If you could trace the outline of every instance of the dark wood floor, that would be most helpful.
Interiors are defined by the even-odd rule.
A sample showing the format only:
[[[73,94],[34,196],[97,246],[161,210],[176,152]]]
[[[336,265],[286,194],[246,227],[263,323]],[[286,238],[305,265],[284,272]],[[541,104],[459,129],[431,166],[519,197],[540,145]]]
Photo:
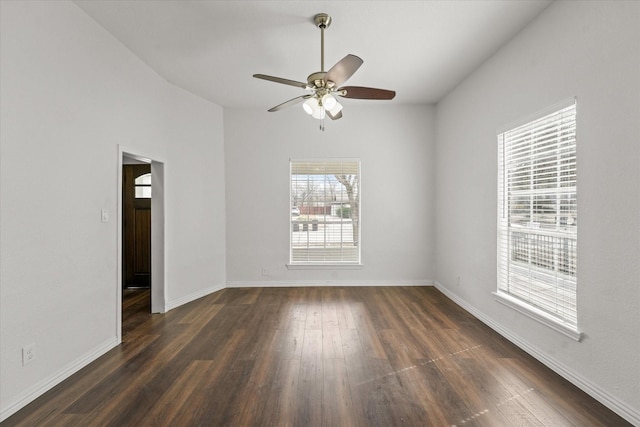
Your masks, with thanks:
[[[123,316],[123,343],[4,422],[8,426],[435,426],[623,426],[631,425],[515,347],[431,287],[333,287],[329,288],[276,288],[226,289],[161,315],[148,315],[148,292],[127,294],[125,303],[130,309]]]

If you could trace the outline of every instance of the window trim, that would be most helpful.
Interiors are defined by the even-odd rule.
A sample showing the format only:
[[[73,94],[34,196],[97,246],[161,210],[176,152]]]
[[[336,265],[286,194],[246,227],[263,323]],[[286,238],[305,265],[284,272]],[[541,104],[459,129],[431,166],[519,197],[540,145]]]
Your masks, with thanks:
[[[301,263],[303,262],[295,263],[290,263],[292,262],[286,264],[287,269],[292,270],[359,270],[363,268],[365,264],[359,263],[350,263],[346,262],[342,263]]]
[[[289,256],[288,262],[284,265],[290,270],[355,270],[362,269],[364,265],[362,262],[362,192],[362,166],[360,158],[350,157],[323,157],[319,158],[289,158],[289,203],[288,210],[290,213],[292,196],[292,167],[294,162],[324,163],[337,162],[358,162],[358,203],[359,207],[358,220],[358,245],[357,247],[358,261],[326,261],[328,262],[292,261],[293,249],[292,240],[293,226],[292,221],[289,221]]]
[[[501,192],[507,191],[503,188],[507,184],[502,181],[504,174],[504,168],[498,167],[497,227],[497,290],[492,293],[496,301],[576,341],[581,342],[583,334],[579,329],[577,320],[575,326],[567,324],[565,320],[546,311],[501,289],[501,277],[503,273],[501,269],[502,233],[508,230],[502,230],[502,217],[505,201]],[[502,153],[504,149],[500,147],[502,134],[540,119],[575,104],[576,112],[576,127],[577,125],[577,97],[570,97],[548,107],[498,128],[496,132],[499,146],[498,153]],[[502,161],[498,159],[498,166]],[[577,287],[576,289],[576,302],[577,300]],[[576,316],[578,311],[576,306]]]
[[[534,320],[578,342],[582,339],[583,333],[578,330],[566,325],[550,314],[536,307],[510,295],[498,289],[497,291],[492,293],[496,301]]]

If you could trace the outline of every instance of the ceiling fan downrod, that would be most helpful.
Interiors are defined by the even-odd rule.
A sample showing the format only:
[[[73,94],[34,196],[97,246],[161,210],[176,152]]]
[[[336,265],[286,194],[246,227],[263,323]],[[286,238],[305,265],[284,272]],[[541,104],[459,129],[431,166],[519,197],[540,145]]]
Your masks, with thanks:
[[[325,13],[315,14],[314,19],[315,24],[321,31],[321,72],[325,72],[324,63],[324,30],[330,26],[331,22],[331,17]]]

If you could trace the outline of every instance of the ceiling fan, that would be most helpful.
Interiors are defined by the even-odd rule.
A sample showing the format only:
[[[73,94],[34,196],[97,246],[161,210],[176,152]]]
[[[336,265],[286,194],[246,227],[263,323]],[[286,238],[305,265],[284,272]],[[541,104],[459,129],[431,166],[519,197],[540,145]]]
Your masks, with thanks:
[[[324,30],[331,25],[331,17],[327,14],[321,13],[314,16],[314,23],[321,31],[321,71],[315,72],[309,75],[306,83],[262,74],[254,74],[253,77],[283,84],[299,87],[309,91],[309,93],[292,99],[278,105],[268,110],[270,112],[275,112],[303,101],[303,109],[314,118],[324,121],[325,115],[333,120],[342,118],[342,106],[335,97],[337,95],[345,98],[383,100],[392,100],[395,96],[395,91],[374,88],[355,86],[339,87],[353,75],[362,64],[363,60],[357,56],[349,54],[337,63],[327,71],[324,70]],[[323,123],[319,129],[324,130]]]

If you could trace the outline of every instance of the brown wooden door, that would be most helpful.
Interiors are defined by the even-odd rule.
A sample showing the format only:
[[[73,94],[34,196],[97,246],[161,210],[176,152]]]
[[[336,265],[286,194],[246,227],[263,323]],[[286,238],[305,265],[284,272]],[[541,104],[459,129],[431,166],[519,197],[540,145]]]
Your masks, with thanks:
[[[123,288],[140,287],[150,287],[151,283],[151,205],[150,164],[145,164],[123,165],[123,210],[122,214],[123,246]]]

